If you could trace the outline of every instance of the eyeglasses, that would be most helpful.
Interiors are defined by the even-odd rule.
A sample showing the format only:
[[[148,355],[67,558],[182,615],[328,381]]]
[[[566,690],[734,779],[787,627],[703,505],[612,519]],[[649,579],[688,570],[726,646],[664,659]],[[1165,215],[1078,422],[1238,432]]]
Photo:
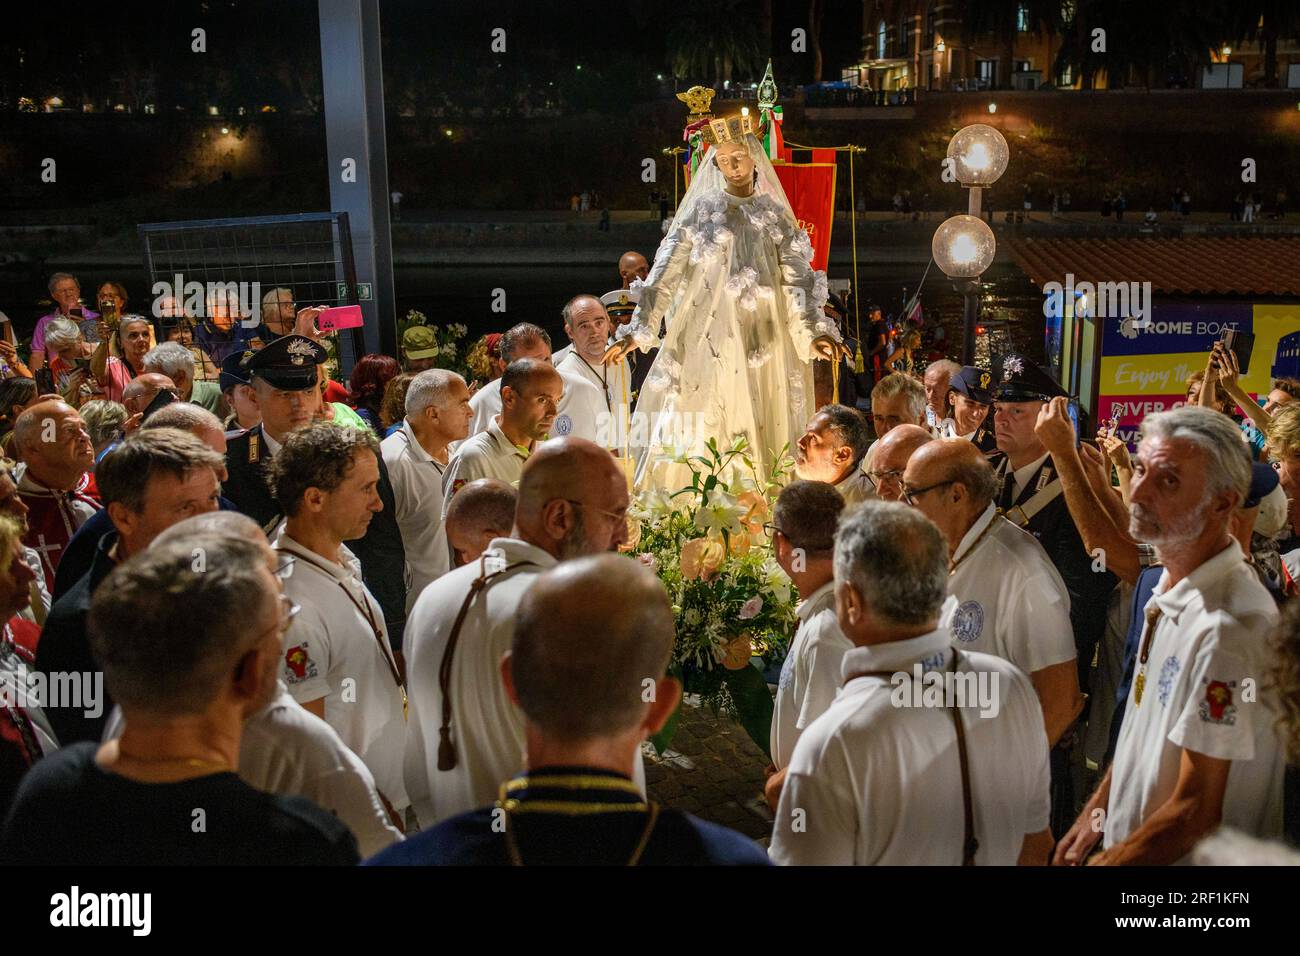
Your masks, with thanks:
[[[627,512],[625,508],[622,512],[617,512],[594,508],[590,509],[607,517],[616,522],[626,522],[627,518]],[[576,507],[587,508],[591,507],[587,503],[572,499],[562,499]]]
[[[280,613],[279,620],[273,629],[268,629],[258,636],[263,637],[275,629],[279,638],[283,638],[288,631],[293,620],[302,609],[301,605],[294,602],[286,595],[282,593],[277,595],[280,607]]]
[[[866,473],[869,481],[874,489],[879,490],[880,486],[887,482],[891,484],[897,484],[901,482],[904,469],[897,469],[882,472],[870,471]]]
[[[780,534],[785,535],[785,532],[773,523],[766,523],[762,525],[762,527],[769,537],[774,538],[776,534]]]
[[[954,479],[941,482],[919,489],[909,489],[904,487],[902,491],[902,495],[905,501],[910,505],[915,505],[915,499],[924,494],[930,491],[953,484],[957,481]]]

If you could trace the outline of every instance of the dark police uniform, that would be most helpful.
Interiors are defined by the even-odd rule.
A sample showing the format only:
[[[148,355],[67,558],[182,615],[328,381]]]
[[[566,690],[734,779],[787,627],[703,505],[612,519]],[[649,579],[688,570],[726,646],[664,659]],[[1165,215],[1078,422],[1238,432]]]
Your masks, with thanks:
[[[1036,537],[1060,574],[1069,593],[1071,625],[1076,646],[1080,689],[1088,693],[1090,671],[1096,649],[1105,629],[1110,594],[1118,582],[1115,575],[1107,571],[1093,571],[1094,557],[1087,551],[1069,510],[1050,454],[1016,494],[1012,470],[1004,454],[992,460],[1001,486],[997,507],[1004,516]],[[1044,402],[1067,393],[1050,376],[1022,356],[1013,353],[999,357],[993,364],[994,396],[998,402]],[[1052,793],[1052,832],[1059,838],[1076,817],[1075,794],[1080,786],[1078,765],[1071,766],[1072,733],[1067,732],[1051,753]]]
[[[391,846],[370,859],[366,865],[755,865],[769,865],[768,857],[756,844],[737,832],[646,801],[630,778],[604,769],[581,767],[552,767],[523,774],[503,784],[498,804],[457,816]]]
[[[950,379],[950,389],[959,393],[973,401],[991,407],[994,401],[994,395],[991,389],[993,374],[973,366],[963,366],[957,374]],[[985,420],[969,439],[987,458],[992,459],[1001,454],[997,448],[995,432],[986,412]]]
[[[605,307],[610,320],[610,329],[611,335],[630,318],[639,302],[640,288],[614,290],[601,296],[600,300]],[[630,388],[633,395],[638,395],[643,384],[658,353],[659,349],[655,347],[643,353],[638,349],[634,349],[625,356],[630,370]]]
[[[364,582],[383,609],[392,648],[401,648],[405,622],[406,587],[405,578],[405,552],[397,523],[394,492],[382,455],[377,455],[380,476],[377,489],[383,508],[374,515],[363,538],[345,543],[361,563]],[[251,384],[254,375],[283,390],[304,390],[317,387],[317,366],[326,360],[327,351],[307,337],[293,334],[275,340],[259,351],[235,352],[222,363],[221,383],[223,390],[233,384]],[[282,511],[266,482],[271,455],[260,423],[242,434],[227,439],[227,480],[223,486],[223,495],[270,533],[282,517]]]

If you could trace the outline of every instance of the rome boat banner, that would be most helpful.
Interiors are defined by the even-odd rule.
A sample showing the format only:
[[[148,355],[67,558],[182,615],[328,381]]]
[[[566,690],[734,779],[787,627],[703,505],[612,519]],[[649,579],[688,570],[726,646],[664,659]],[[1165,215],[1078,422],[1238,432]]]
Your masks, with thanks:
[[[1148,327],[1136,329],[1119,318],[1105,318],[1097,390],[1097,420],[1119,419],[1119,436],[1134,446],[1138,425],[1147,414],[1167,410],[1185,404],[1185,381],[1193,372],[1205,369],[1208,354],[1227,328],[1256,335],[1248,372],[1241,377],[1241,387],[1255,399],[1266,395],[1276,377],[1300,377],[1300,304],[1155,304]]]

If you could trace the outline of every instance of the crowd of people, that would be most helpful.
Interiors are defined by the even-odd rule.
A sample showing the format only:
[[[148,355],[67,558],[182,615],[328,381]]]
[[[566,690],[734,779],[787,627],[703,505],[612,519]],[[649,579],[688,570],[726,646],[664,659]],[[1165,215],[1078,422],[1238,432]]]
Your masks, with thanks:
[[[615,327],[628,319],[649,263],[631,251],[619,261],[620,290],[573,296],[560,311],[569,345],[555,350],[544,328],[524,321],[482,340],[478,381],[441,367],[418,328],[403,335],[398,356],[364,355],[344,386],[329,377],[332,343],[288,288],[269,291],[256,317],[218,300],[196,319],[170,301],[136,315],[120,283],[101,284],[94,311],[83,307],[76,277],[56,273],[26,361],[1,345],[0,580],[0,682],[0,859],[21,863],[440,864],[1169,864],[1195,858],[1222,827],[1278,852],[1300,840],[1300,382],[1279,380],[1261,405],[1242,389],[1232,352],[1215,347],[1180,407],[1147,416],[1135,454],[1105,426],[1092,441],[1076,432],[1062,388],[1023,354],[998,355],[990,369],[920,359],[920,342],[872,314],[852,397],[822,404],[807,424],[768,524],[774,558],[800,594],[796,627],[776,681],[765,796],[774,816],[768,845],[658,803],[646,791],[643,744],[673,717],[684,691],[669,666],[676,625],[665,586],[631,551],[626,438],[613,426],[648,374],[654,354],[608,355]]]

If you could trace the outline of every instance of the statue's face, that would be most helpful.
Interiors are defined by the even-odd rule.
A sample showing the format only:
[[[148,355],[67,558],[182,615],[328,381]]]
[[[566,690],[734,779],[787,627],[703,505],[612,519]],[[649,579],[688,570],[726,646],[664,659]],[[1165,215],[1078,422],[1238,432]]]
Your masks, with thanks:
[[[723,143],[715,147],[715,161],[732,191],[743,194],[748,192],[752,186],[755,165],[744,146],[738,143]]]

